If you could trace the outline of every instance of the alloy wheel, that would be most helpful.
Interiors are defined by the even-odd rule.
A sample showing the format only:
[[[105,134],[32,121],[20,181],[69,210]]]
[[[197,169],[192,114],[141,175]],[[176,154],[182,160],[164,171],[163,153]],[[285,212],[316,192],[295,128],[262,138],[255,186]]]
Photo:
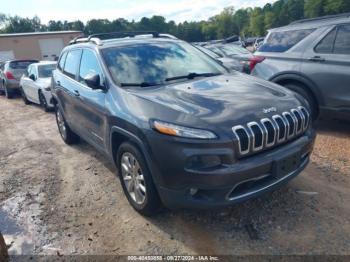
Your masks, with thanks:
[[[143,173],[139,163],[132,153],[126,151],[121,158],[121,167],[122,177],[126,188],[129,194],[133,201],[140,205],[144,204],[146,197],[146,186]]]
[[[60,133],[63,139],[65,140],[67,136],[67,131],[65,122],[62,115],[58,109],[56,114],[57,116],[57,122],[59,130]]]

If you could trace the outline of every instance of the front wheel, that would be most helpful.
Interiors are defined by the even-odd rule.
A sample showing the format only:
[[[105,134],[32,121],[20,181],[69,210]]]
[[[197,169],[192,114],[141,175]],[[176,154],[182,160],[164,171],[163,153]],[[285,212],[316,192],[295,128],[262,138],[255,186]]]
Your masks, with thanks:
[[[45,112],[49,112],[50,110],[50,109],[47,103],[46,99],[44,95],[40,90],[39,92],[39,99],[41,107],[43,108]]]
[[[59,108],[57,106],[56,111],[56,120],[59,132],[64,142],[69,145],[74,144],[79,142],[79,136],[71,130],[69,126],[67,124]]]
[[[22,87],[20,87],[20,90],[23,101],[25,105],[31,104],[30,103],[30,102],[27,98],[25,93]]]
[[[136,211],[143,215],[148,216],[155,215],[161,206],[161,203],[151,175],[144,159],[143,155],[139,150],[139,149],[130,143],[126,142],[120,146],[117,154],[118,172],[121,182],[123,190],[129,202]]]

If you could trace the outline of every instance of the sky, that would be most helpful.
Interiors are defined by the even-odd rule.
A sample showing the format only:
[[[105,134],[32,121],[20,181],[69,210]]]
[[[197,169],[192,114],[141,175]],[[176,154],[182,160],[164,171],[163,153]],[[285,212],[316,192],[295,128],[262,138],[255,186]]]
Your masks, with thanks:
[[[153,15],[163,15],[168,21],[173,20],[177,22],[207,20],[208,18],[221,12],[225,6],[234,6],[236,9],[249,7],[262,6],[269,2],[273,2],[275,0],[84,0],[15,0],[5,1],[3,0],[1,4],[0,13],[4,13],[8,15],[18,15],[24,17],[32,17],[36,15],[40,18],[43,23],[47,23],[50,20],[66,20],[70,21],[79,20],[85,22],[90,19],[97,18],[114,20],[121,17],[129,20],[133,19],[137,21],[144,17],[150,17]]]

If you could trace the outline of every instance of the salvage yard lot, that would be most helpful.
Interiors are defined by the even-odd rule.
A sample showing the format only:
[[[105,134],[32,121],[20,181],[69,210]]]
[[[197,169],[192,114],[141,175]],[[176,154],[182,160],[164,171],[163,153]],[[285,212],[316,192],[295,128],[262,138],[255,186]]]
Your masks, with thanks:
[[[40,254],[216,254],[233,254],[237,255],[254,254],[350,254],[350,123],[320,120],[317,124],[318,135],[311,163],[303,173],[281,189],[250,201],[217,211],[195,211],[191,210],[165,211],[153,218],[144,218],[134,211],[127,201],[123,193],[114,167],[100,154],[85,142],[69,147],[63,143],[57,130],[54,114],[44,112],[37,106],[25,106],[20,98],[10,100],[0,97],[0,219],[0,230],[4,234],[6,242],[11,245],[9,253]]]

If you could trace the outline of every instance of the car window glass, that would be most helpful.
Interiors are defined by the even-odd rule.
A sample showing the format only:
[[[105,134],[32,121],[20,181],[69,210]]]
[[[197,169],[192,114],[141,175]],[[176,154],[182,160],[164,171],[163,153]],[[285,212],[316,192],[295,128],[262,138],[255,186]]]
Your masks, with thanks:
[[[337,29],[334,29],[325,36],[316,47],[315,50],[318,53],[332,53],[333,51],[333,46],[336,34]]]
[[[62,70],[64,66],[66,60],[67,52],[66,52],[62,54],[58,64],[58,69]]]
[[[97,59],[96,56],[92,50],[85,49],[83,52],[80,65],[79,80],[81,83],[86,84],[84,80],[86,77],[94,74],[98,74],[100,77],[100,85],[103,86],[103,82],[102,71],[99,64]]]
[[[191,73],[198,73],[196,74],[206,73],[219,74],[225,72],[225,69],[218,63],[188,43],[182,42],[170,42],[162,41],[161,43],[153,42],[138,42],[131,45],[103,49],[102,54],[108,68],[114,81],[121,83],[164,83],[166,79],[181,76],[185,76]]]
[[[29,76],[30,75],[32,70],[32,66],[30,65],[27,70],[26,75],[27,76]]]
[[[38,61],[31,60],[27,60],[29,61],[22,60],[24,61],[14,61],[9,63],[9,67],[12,69],[27,69],[30,64],[37,62]]]
[[[284,52],[288,50],[298,43],[315,30],[313,29],[306,29],[302,30],[295,30],[279,32],[274,32],[270,34],[265,42],[258,50],[258,51],[263,52]]]
[[[80,60],[81,54],[81,50],[79,49],[75,50],[73,50],[68,52],[66,59],[65,65],[63,70],[65,74],[72,78],[75,78]]]
[[[55,64],[51,64],[47,65],[42,65],[38,67],[38,74],[40,78],[48,78],[52,76],[52,74],[53,70],[57,67],[56,66]]]
[[[334,53],[339,54],[350,54],[350,25],[343,25],[338,28],[337,34],[334,46]]]
[[[237,46],[226,44],[228,45],[223,45],[219,48],[228,56],[232,56],[239,55],[250,54],[250,53],[247,49]]]

